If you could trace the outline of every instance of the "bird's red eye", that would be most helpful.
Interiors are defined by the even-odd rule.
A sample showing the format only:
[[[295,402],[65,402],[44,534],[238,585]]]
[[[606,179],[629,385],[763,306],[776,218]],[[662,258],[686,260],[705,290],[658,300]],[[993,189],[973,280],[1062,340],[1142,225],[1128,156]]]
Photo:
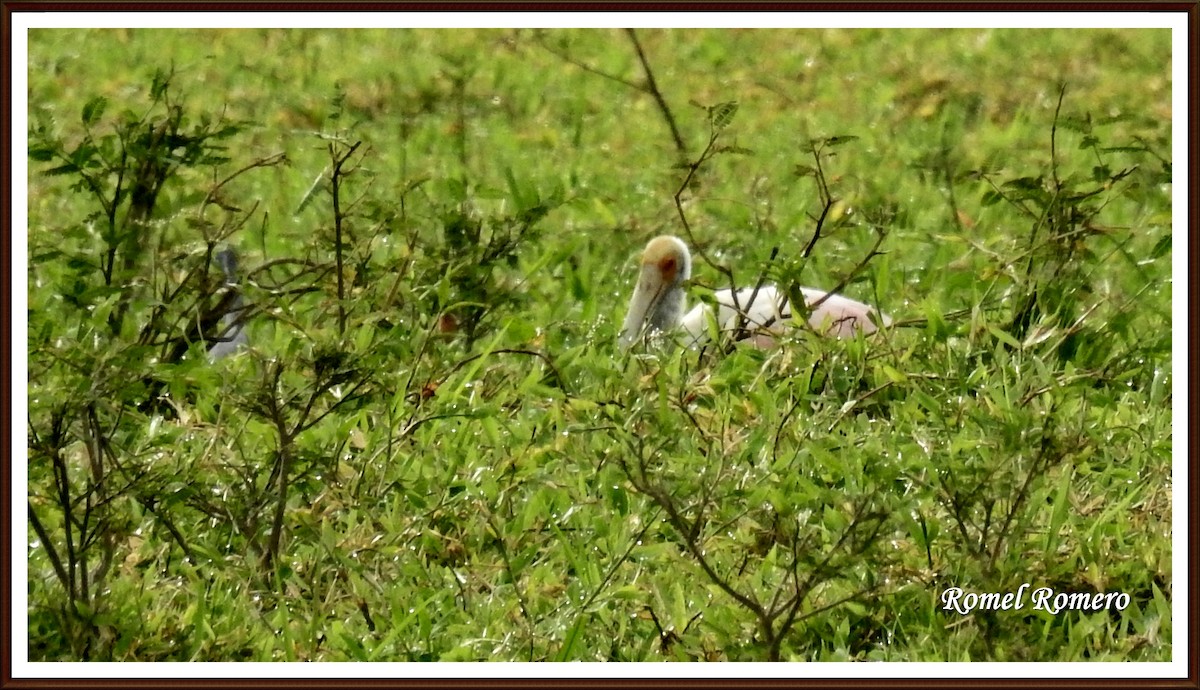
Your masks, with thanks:
[[[677,271],[677,260],[673,257],[669,257],[662,259],[659,263],[659,268],[665,282],[673,282]]]

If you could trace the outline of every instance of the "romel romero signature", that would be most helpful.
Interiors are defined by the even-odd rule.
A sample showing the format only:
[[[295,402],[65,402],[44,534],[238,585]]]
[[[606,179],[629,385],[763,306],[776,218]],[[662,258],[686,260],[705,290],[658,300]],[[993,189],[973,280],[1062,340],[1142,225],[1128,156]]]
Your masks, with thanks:
[[[1085,593],[1081,592],[1056,592],[1048,586],[1030,590],[1031,585],[1025,582],[1014,592],[965,592],[962,588],[954,587],[943,590],[941,597],[943,610],[952,611],[965,615],[977,610],[1020,610],[1029,602],[1034,610],[1043,610],[1055,615],[1064,611],[1095,611],[1111,609],[1124,610],[1130,603],[1129,595],[1122,592]]]

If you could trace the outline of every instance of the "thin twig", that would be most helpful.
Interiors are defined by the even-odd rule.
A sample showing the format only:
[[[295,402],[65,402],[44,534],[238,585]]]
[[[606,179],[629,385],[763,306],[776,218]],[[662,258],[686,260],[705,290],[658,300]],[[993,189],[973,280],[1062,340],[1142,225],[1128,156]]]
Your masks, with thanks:
[[[286,153],[279,152],[255,160],[230,174],[213,185],[197,209],[197,217],[202,216],[208,205],[217,200],[220,190],[231,181],[243,174],[253,169],[278,165],[287,161]]]
[[[333,162],[333,169],[330,175],[335,237],[335,253],[336,261],[339,335],[345,336],[346,320],[343,257],[343,223],[344,217],[340,203],[341,178],[349,172],[343,173],[343,166],[360,146],[362,142],[358,141],[351,145],[345,153],[341,155],[336,154],[334,143],[329,143],[329,152]]]
[[[71,593],[71,581],[54,546],[36,513],[32,504],[28,502],[28,517],[50,561],[63,589]]]
[[[687,150],[672,113],[661,92],[658,87],[649,63],[634,29],[628,27],[625,31],[634,46],[646,78],[646,90],[652,95],[670,130],[678,153],[680,157],[686,159],[687,155]]]
[[[638,91],[646,91],[644,85],[604,71],[574,58],[570,54],[551,45],[545,40],[542,34],[538,33],[535,39],[538,46],[566,62],[587,72],[618,83]]]

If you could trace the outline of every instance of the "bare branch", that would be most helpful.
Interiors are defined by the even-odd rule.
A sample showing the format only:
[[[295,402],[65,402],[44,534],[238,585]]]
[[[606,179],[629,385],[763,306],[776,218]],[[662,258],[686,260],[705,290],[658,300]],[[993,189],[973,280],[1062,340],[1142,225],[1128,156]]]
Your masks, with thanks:
[[[652,95],[671,132],[678,154],[684,160],[687,155],[687,149],[675,121],[673,114],[659,89],[652,70],[635,30],[628,27],[625,31],[634,47],[646,78],[646,85],[645,90]]]

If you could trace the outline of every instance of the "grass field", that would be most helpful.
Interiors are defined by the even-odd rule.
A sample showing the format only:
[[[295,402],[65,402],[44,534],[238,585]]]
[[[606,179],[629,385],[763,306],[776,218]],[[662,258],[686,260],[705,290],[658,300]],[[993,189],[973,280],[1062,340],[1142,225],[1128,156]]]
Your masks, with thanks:
[[[260,661],[616,660],[1162,661],[1171,659],[1171,38],[1169,30],[495,30],[40,30],[29,38],[29,660]],[[779,348],[640,346],[625,355],[615,345],[643,245],[657,234],[683,235],[697,251],[691,302],[734,282],[830,287],[889,312],[898,324],[872,337],[833,341],[796,328]],[[202,341],[224,289],[211,257],[226,244],[240,251],[251,347],[210,365]],[[1026,584],[1022,608],[945,610],[944,592],[1016,593]],[[1124,593],[1124,605],[1047,611],[1031,598],[1042,587],[1052,595]]]

